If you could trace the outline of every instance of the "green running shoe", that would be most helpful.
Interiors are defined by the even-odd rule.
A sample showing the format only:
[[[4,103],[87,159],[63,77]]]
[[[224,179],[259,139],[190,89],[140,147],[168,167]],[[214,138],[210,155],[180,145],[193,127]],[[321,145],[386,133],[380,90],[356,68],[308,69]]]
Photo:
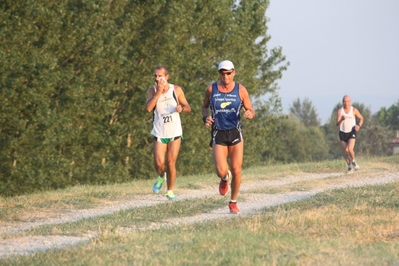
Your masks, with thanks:
[[[173,191],[168,191],[165,196],[171,201],[173,201],[177,200],[177,199],[174,194]]]
[[[167,180],[159,176],[158,177],[152,188],[154,193],[156,193],[160,192],[161,188],[162,190],[162,186],[165,182]]]

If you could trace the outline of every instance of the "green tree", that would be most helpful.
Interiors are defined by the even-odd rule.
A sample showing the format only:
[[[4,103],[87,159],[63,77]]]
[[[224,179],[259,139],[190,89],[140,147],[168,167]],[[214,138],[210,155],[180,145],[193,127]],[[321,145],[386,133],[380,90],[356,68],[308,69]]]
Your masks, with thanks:
[[[294,101],[292,105],[289,109],[291,113],[298,117],[299,120],[306,126],[320,126],[320,120],[317,113],[316,109],[308,98],[305,98],[302,102],[299,98]]]
[[[264,150],[263,156],[271,161],[283,162],[286,163],[297,162],[316,161],[323,160],[328,158],[328,146],[325,139],[323,130],[319,127],[306,127],[295,115],[291,114],[287,117],[280,117],[273,130],[270,135],[272,146],[269,150]]]
[[[249,121],[245,119],[242,120],[243,126],[243,132],[245,141],[244,158],[244,167],[249,167],[255,165],[263,165],[275,161],[271,154],[273,154],[275,147],[274,143],[275,133],[274,131],[278,123],[280,118],[278,114],[281,110],[280,99],[276,97],[271,97],[267,100],[256,99],[253,103],[256,108],[256,116],[253,120]],[[271,109],[271,105],[277,108],[278,109]],[[269,101],[277,101],[273,104]]]
[[[153,82],[153,70],[157,64],[167,65],[171,73],[171,82],[182,86],[193,109],[193,113],[182,117],[185,137],[178,163],[178,171],[182,174],[193,172],[208,172],[212,159],[205,143],[209,143],[209,134],[202,125],[200,108],[204,91],[208,84],[218,78],[216,67],[219,61],[230,58],[237,68],[236,80],[246,86],[251,95],[258,97],[268,94],[270,98],[267,109],[271,111],[280,108],[276,82],[288,66],[281,48],[267,49],[268,36],[265,13],[270,1],[252,0],[239,2],[223,0],[217,2],[208,0],[198,1],[127,1],[96,2],[80,0],[42,1],[5,0],[1,2],[0,49],[0,93],[3,103],[0,107],[0,169],[0,194],[9,195],[43,189],[59,188],[76,184],[121,182],[135,178],[150,178],[153,174],[152,159],[151,114],[147,114],[144,109],[146,90]],[[248,132],[247,137],[262,133],[254,130]],[[253,163],[259,159],[249,159]]]
[[[375,129],[369,133],[374,136],[373,139],[373,144],[372,151],[376,151],[376,155],[382,154],[380,155],[392,154],[392,147],[389,146],[389,142],[391,142],[395,137],[396,131],[399,130],[399,100],[394,104],[389,107],[390,108],[383,107],[377,112],[373,118]]]
[[[383,107],[377,112],[376,116],[381,126],[388,127],[393,130],[399,130],[399,100],[394,104],[389,107],[390,108]]]

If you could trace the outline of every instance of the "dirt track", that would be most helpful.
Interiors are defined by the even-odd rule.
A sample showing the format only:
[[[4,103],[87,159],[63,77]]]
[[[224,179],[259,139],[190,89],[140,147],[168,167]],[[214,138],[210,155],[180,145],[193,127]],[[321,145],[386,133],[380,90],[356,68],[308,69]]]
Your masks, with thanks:
[[[5,257],[19,255],[28,255],[40,251],[51,249],[60,248],[88,241],[97,237],[96,233],[79,236],[65,236],[61,235],[45,236],[17,237],[12,237],[12,235],[18,233],[45,225],[54,225],[77,221],[86,218],[110,214],[126,209],[138,208],[146,206],[151,206],[165,202],[164,195],[150,194],[149,195],[133,198],[127,201],[119,202],[103,208],[85,209],[75,210],[71,212],[61,214],[56,217],[52,217],[33,222],[0,223],[0,234],[3,239],[5,235],[9,238],[0,240],[0,258]],[[251,215],[262,209],[273,206],[312,197],[316,194],[327,190],[339,188],[381,184],[399,181],[399,173],[393,173],[380,176],[372,176],[359,178],[359,174],[349,175],[333,185],[321,185],[317,188],[306,191],[298,191],[276,194],[270,194],[252,193],[255,189],[285,186],[299,182],[343,176],[345,173],[332,173],[328,174],[310,174],[306,176],[292,176],[277,180],[266,180],[261,182],[251,183],[243,183],[241,187],[241,195],[246,198],[245,202],[240,202],[241,215]],[[184,224],[199,223],[211,220],[225,218],[232,218],[237,216],[229,214],[228,208],[224,207],[194,216],[174,218],[161,221],[157,223],[153,223],[133,229],[131,228],[118,228],[118,233],[127,233],[133,230],[141,230],[156,229],[173,226],[178,226]],[[178,193],[179,200],[214,196],[217,192],[217,186],[198,190]]]

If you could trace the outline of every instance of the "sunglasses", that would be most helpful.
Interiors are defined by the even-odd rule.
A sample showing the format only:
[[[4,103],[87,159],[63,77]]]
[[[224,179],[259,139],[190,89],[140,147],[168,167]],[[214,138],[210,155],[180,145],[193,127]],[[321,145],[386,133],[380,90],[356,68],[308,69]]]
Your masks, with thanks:
[[[232,71],[228,72],[219,72],[220,77],[221,76],[225,76],[225,75],[229,76],[235,71]]]

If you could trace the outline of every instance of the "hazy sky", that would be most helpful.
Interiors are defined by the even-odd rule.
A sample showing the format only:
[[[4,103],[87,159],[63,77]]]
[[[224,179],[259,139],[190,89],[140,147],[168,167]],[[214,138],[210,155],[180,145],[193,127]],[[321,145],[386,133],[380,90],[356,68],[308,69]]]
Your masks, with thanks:
[[[284,112],[288,114],[288,109],[295,99],[309,98],[316,108],[322,123],[326,122],[336,104],[340,102],[345,94],[351,95],[352,101],[362,103],[370,108],[373,114],[383,107],[389,107],[399,101],[399,0],[338,0],[332,1],[310,0],[271,0],[266,15],[269,19],[268,26],[268,33],[271,37],[268,48],[281,46],[290,64],[288,70],[283,73],[283,78],[277,82],[280,88],[279,93],[283,101]]]

